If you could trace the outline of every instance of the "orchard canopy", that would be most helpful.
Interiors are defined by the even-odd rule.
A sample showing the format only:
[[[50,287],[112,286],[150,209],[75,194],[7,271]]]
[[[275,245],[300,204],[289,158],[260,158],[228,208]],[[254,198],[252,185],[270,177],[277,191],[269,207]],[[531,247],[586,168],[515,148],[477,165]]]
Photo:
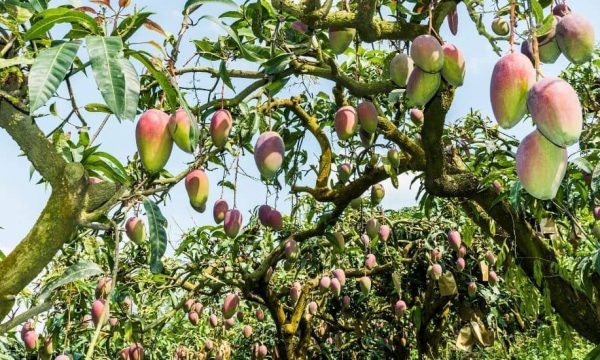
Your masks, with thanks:
[[[0,4],[0,128],[31,168],[30,172],[11,169],[12,159],[3,158],[3,177],[17,179],[23,187],[48,196],[41,213],[19,213],[22,222],[0,224],[2,241],[14,244],[0,259],[0,359],[427,359],[584,359],[600,359],[600,207],[600,52],[595,49],[600,16],[597,2],[549,0],[195,0],[182,1],[88,0],[3,0]],[[479,53],[494,60],[488,63],[469,58],[456,42],[469,35],[483,41]],[[385,200],[395,188],[411,185],[417,199],[408,206]],[[181,229],[171,209],[185,209],[195,220]],[[475,92],[461,87],[476,72],[486,74]],[[15,193],[1,203],[6,212],[13,212],[24,194]],[[7,239],[7,228],[26,224],[22,239]],[[474,98],[485,104],[485,111],[468,106]]]

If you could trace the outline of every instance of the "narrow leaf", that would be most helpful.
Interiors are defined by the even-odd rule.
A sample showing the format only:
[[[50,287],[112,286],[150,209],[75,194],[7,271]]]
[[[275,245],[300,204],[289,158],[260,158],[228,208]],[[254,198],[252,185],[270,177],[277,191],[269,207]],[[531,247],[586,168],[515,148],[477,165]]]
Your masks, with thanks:
[[[235,8],[239,8],[235,1],[231,0],[187,0],[184,6],[183,15],[189,15],[203,5],[203,4],[212,3],[228,6]]]
[[[47,7],[47,0],[29,0],[29,3],[35,11],[40,12],[44,11]]]
[[[117,117],[122,118],[125,106],[125,76],[121,65],[122,51],[123,46],[121,38],[115,37],[87,36],[86,42],[95,79],[105,102],[111,110]]]
[[[56,91],[61,82],[63,81],[70,67],[74,60],[81,42],[67,42],[54,47],[42,50],[35,60],[30,73],[28,81],[29,93],[30,111],[33,112],[44,105]]]
[[[593,192],[596,193],[600,190],[600,161],[595,167],[592,174],[592,178],[591,187]]]
[[[167,241],[166,227],[167,223],[158,206],[148,198],[145,198],[143,202],[148,218],[150,249],[150,268],[153,274],[162,273],[163,267],[161,259],[164,254],[165,254]]]
[[[39,297],[39,301],[42,301],[50,295],[52,291],[59,287],[72,282],[78,280],[101,274],[103,272],[99,265],[93,262],[83,261],[70,266],[59,278],[54,279],[46,284],[41,291]]]
[[[24,35],[24,39],[27,41],[42,37],[53,27],[58,24],[67,23],[77,24],[88,30],[92,34],[102,34],[102,29],[99,27],[94,18],[80,11],[60,7],[46,10],[40,13],[38,16],[41,20],[36,21]]]
[[[538,24],[542,22],[543,22],[543,11],[542,7],[538,1],[539,0],[530,0],[531,8],[532,11]]]
[[[131,56],[143,64],[153,77],[158,83],[161,87],[165,93],[168,102],[170,106],[170,110],[175,111],[179,107],[178,100],[178,95],[177,91],[173,86],[169,79],[165,74],[165,73],[159,70],[154,66],[149,58],[145,55],[139,52],[130,52],[126,55]]]
[[[225,61],[223,60],[220,65],[219,71],[219,75],[224,84],[232,90],[235,91],[235,89],[233,83],[232,83],[228,72],[227,69]]]
[[[288,65],[292,59],[292,54],[285,53],[276,56],[261,64],[261,68],[264,69],[264,72],[269,75],[273,75],[282,72]]]
[[[123,113],[121,117],[124,119],[133,120],[137,113],[140,90],[140,84],[138,75],[134,67],[128,59],[120,58],[119,60],[125,79],[125,96]]]
[[[84,106],[85,110],[89,112],[98,112],[103,113],[112,114],[112,111],[104,104],[95,103],[91,103]]]
[[[236,44],[241,54],[245,59],[253,61],[257,60],[255,56],[246,50],[246,49],[242,44],[236,32],[230,27],[225,24],[217,18],[213,16],[209,15],[204,15],[200,19],[206,19],[212,22],[222,29],[226,31],[229,36]]]
[[[145,22],[153,13],[149,12],[135,12],[135,13],[126,17],[111,34],[113,36],[119,36],[125,41],[129,39],[137,30],[143,26]]]
[[[587,159],[581,157],[571,161],[572,164],[579,170],[588,174],[592,174],[593,172],[593,168],[591,164]]]

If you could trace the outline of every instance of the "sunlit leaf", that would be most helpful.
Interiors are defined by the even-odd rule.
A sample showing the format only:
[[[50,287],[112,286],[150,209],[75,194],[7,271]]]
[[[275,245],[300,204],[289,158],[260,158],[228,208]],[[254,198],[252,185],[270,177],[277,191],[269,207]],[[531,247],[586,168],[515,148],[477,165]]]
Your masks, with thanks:
[[[103,270],[95,263],[86,261],[82,261],[73,265],[66,269],[64,273],[59,277],[47,283],[42,289],[38,298],[39,301],[43,301],[50,295],[52,291],[59,287],[75,281],[97,275],[102,274]]]
[[[63,43],[54,47],[42,50],[36,59],[33,65],[28,79],[30,111],[33,112],[43,106],[56,91],[68,72],[80,46],[80,42],[76,41]]]
[[[149,229],[150,257],[150,268],[153,273],[162,273],[163,267],[161,259],[166,252],[167,236],[166,230],[167,222],[157,205],[146,197],[143,202],[147,214]]]

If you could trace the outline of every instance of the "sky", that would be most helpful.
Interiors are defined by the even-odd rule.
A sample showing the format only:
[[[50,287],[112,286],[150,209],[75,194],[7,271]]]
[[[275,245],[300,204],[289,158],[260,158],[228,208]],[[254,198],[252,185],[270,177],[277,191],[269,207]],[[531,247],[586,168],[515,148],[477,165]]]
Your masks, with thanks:
[[[8,254],[28,232],[46,203],[51,190],[43,185],[35,185],[40,176],[29,179],[30,163],[21,155],[17,145],[4,131],[0,129],[0,162],[5,169],[0,176],[0,198],[3,204],[0,208],[0,251]],[[472,109],[480,109],[484,115],[493,117],[489,100],[489,85],[492,69],[498,57],[492,50],[487,40],[479,36],[465,9],[464,4],[459,4],[459,31],[457,36],[451,35],[446,24],[442,26],[441,36],[447,41],[455,44],[465,55],[467,71],[464,85],[459,88],[447,120],[453,121],[463,116]],[[193,226],[213,223],[211,210],[213,204],[220,196],[220,190],[215,186],[223,174],[220,170],[209,174],[211,185],[207,211],[203,214],[196,213],[189,205],[183,183],[178,184],[171,193],[171,198],[162,210],[169,223],[169,235],[171,242],[177,241],[182,232]],[[121,123],[112,117],[95,143],[102,144],[102,149],[111,153],[124,163],[135,153],[135,122],[125,121]],[[160,24],[167,32],[178,33],[184,0],[169,1],[155,0],[137,1],[132,2],[156,14],[150,18]],[[242,176],[238,185],[237,203],[246,220],[250,217],[250,211],[265,201],[266,187]],[[385,182],[386,196],[383,202],[383,207],[395,209],[416,204],[417,185],[410,189],[411,175],[401,175],[399,189],[394,189],[389,182]],[[103,102],[92,78],[87,78],[81,73],[73,82],[78,104]],[[206,36],[212,39],[224,34],[223,30],[205,20],[201,26],[192,28],[184,40],[181,59],[188,59],[193,49],[189,40]],[[573,11],[588,17],[595,26],[596,38],[600,40],[600,1],[573,0],[568,2]],[[186,168],[186,163],[192,160],[190,156],[175,148],[166,168],[173,174]],[[543,65],[542,71],[546,75],[557,75],[569,64],[562,55],[554,65]],[[507,132],[521,138],[534,129],[530,122],[524,122]],[[47,133],[60,122],[57,118],[45,117],[37,122]],[[161,36],[151,31],[142,31],[143,35],[133,39],[134,43],[152,39],[162,44]],[[217,15],[226,10],[213,5],[201,7],[196,16],[208,14]],[[242,160],[242,167],[252,175],[258,176],[251,155]],[[95,114],[85,114],[93,132],[102,121],[102,117]],[[289,199],[286,194],[280,194],[278,205],[281,210],[289,210]],[[53,6],[66,3],[90,5],[87,0],[75,2],[53,0],[49,3]],[[332,85],[329,81],[321,81],[317,88],[330,93]],[[294,94],[303,90],[299,87],[292,85],[281,94]],[[59,102],[59,112],[64,116],[70,110]],[[225,191],[225,198],[230,201],[234,198],[230,191]],[[83,57],[88,57],[83,47],[78,54]],[[236,82],[236,89],[242,89],[244,82]],[[490,25],[492,19],[490,14],[484,22]],[[180,85],[189,86],[186,79],[182,79]],[[313,163],[317,157],[316,151],[311,153]],[[247,68],[249,64],[234,64],[240,67]],[[486,0],[487,7],[493,2]],[[227,90],[226,97],[233,94]],[[145,48],[155,52],[154,48]],[[200,65],[210,65],[206,62]]]

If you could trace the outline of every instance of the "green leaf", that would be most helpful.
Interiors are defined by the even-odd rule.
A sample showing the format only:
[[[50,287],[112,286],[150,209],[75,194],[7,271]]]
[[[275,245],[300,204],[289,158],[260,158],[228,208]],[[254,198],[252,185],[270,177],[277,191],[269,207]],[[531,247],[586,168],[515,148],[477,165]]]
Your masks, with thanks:
[[[600,188],[600,161],[595,167],[592,174],[592,178],[591,187],[593,192],[596,193]]]
[[[515,181],[517,182],[514,182],[510,189],[509,202],[514,209],[519,209],[520,192],[522,188],[522,183],[521,185],[520,181]]]
[[[593,173],[593,169],[591,164],[587,159],[583,158],[580,157],[570,162],[577,168],[577,169],[588,174],[592,174]]]
[[[277,16],[277,11],[273,6],[271,2],[271,0],[260,0],[261,5],[265,8],[271,17],[274,18]]]
[[[95,171],[120,184],[125,184],[129,182],[129,178],[127,174],[126,170],[119,160],[109,153],[98,151],[99,152],[94,152],[98,147],[93,147],[86,150],[86,154],[84,154],[84,159],[82,163],[86,169]]]
[[[124,41],[130,38],[144,23],[153,13],[149,12],[137,12],[133,14],[126,17],[111,34],[113,36],[120,36],[122,39]]]
[[[51,293],[55,289],[59,287],[72,282],[78,280],[101,274],[103,272],[99,265],[93,262],[81,261],[81,262],[74,264],[67,269],[65,271],[59,278],[54,279],[46,284],[42,289],[38,299],[40,301],[44,301]]]
[[[225,61],[223,60],[220,65],[219,71],[219,75],[224,84],[228,86],[231,90],[235,91],[235,89],[232,83],[227,70]]]
[[[269,75],[273,75],[282,72],[288,65],[292,59],[292,54],[285,53],[276,56],[261,64],[261,68],[263,68],[265,73]]]
[[[113,114],[113,113],[105,104],[95,103],[91,103],[84,106],[85,110],[89,112],[100,112],[102,113]]]
[[[40,12],[45,11],[43,10],[47,9],[47,0],[28,0],[29,3],[35,11]]]
[[[420,329],[422,317],[422,310],[421,306],[416,306],[411,313],[413,320],[414,325],[417,330]]]
[[[553,30],[554,26],[554,23],[555,19],[553,14],[549,14],[544,20],[543,23],[539,27],[536,32],[537,37],[545,35],[549,33]]]
[[[155,68],[150,59],[145,55],[139,52],[127,52],[127,55],[131,56],[143,64],[153,77],[158,83],[164,91],[171,110],[174,111],[179,107],[178,100],[178,92],[169,79],[165,74],[165,73]]]
[[[43,11],[37,16],[41,20],[36,21],[24,35],[24,39],[27,41],[43,37],[54,25],[62,23],[68,23],[77,24],[88,30],[90,34],[102,34],[102,30],[95,21],[95,19],[81,11],[79,11],[67,8],[60,7],[58,8],[54,8]]]
[[[196,10],[204,4],[210,3],[214,3],[218,4],[232,7],[238,9],[239,7],[234,0],[187,0],[184,6],[183,14],[188,15]]]
[[[119,62],[122,68],[125,79],[125,92],[124,107],[122,117],[123,119],[134,120],[137,113],[140,91],[140,82],[136,70],[129,60],[124,58],[119,58]]]
[[[86,42],[93,72],[98,86],[105,102],[114,114],[121,119],[123,115],[125,107],[125,77],[121,64],[123,44],[121,38],[117,37],[87,36]]]
[[[600,358],[600,346],[597,346],[591,351],[587,354],[584,360],[599,360]]]
[[[543,16],[543,9],[538,0],[530,0],[531,8],[532,11],[537,23],[539,24],[539,23],[543,22],[544,17]]]
[[[198,55],[208,60],[213,61],[221,60],[221,56],[215,48],[213,43],[209,40],[205,38],[200,40],[193,40],[193,42],[196,47],[196,51]]]
[[[221,28],[226,31],[230,38],[234,41],[238,48],[241,54],[246,60],[255,61],[257,60],[255,56],[251,53],[246,50],[242,44],[238,36],[234,30],[230,27],[226,25],[221,21],[213,16],[209,15],[205,15],[198,20],[206,19],[212,22]]]
[[[143,204],[147,214],[149,229],[150,253],[150,268],[153,274],[162,273],[163,267],[161,259],[164,254],[165,254],[167,241],[167,235],[165,227],[167,226],[167,222],[157,205],[148,198],[144,198]]]
[[[278,79],[266,85],[265,84],[265,88],[269,93],[272,96],[276,95],[287,83],[290,79],[289,77],[285,77],[287,78]]]
[[[56,91],[58,87],[65,77],[76,56],[76,54],[80,46],[80,42],[67,42],[41,51],[35,60],[30,73],[28,81],[29,95],[30,111],[33,112],[43,106]]]
[[[3,5],[6,7],[7,13],[10,17],[15,19],[17,24],[22,24],[28,21],[33,16],[35,11],[31,5],[19,2],[15,0],[5,0]]]

